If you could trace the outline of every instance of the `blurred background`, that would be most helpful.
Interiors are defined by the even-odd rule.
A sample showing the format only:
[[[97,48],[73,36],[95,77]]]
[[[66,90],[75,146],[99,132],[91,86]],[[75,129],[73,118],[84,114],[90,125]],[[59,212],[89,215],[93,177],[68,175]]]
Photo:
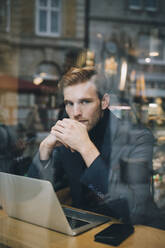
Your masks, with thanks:
[[[105,73],[111,94],[110,109],[120,118],[129,119],[134,122],[143,124],[152,130],[155,140],[153,163],[153,174],[154,198],[160,207],[165,206],[165,0],[51,0],[0,0],[0,123],[2,128],[7,126],[9,139],[6,145],[10,143],[16,166],[16,172],[22,167],[22,174],[26,174],[28,168],[41,140],[47,135],[50,128],[60,118],[64,115],[63,102],[57,90],[57,84],[63,74],[72,66],[81,67],[87,65],[95,65],[97,69]]]

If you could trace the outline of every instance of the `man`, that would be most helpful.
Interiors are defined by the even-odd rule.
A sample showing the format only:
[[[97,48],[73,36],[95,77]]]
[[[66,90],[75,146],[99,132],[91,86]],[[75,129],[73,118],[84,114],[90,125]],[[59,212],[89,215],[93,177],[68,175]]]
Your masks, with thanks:
[[[60,84],[64,96],[65,110],[69,117],[58,121],[52,128],[49,135],[40,143],[39,153],[35,157],[29,172],[29,176],[42,178],[50,180],[54,184],[61,175],[66,174],[71,191],[72,199],[72,203],[74,207],[82,208],[99,212],[120,218],[124,221],[131,221],[133,223],[147,224],[148,219],[148,210],[149,202],[152,202],[150,191],[150,171],[152,168],[152,155],[153,137],[147,129],[137,128],[127,122],[123,122],[115,117],[109,110],[109,94],[98,89],[105,90],[105,78],[96,73],[95,68],[73,68],[67,73],[63,77]],[[145,220],[145,215],[147,215],[147,219]]]

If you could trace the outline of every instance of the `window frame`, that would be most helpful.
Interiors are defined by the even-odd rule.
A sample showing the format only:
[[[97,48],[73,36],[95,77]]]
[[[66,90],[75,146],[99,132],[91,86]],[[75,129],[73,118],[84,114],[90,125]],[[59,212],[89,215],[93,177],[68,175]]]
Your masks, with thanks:
[[[51,0],[47,0],[48,2],[48,6],[44,7],[41,7],[39,3],[39,0],[36,0],[35,13],[36,13],[35,20],[36,20],[35,23],[36,23],[35,28],[36,34],[40,36],[53,37],[59,37],[61,33],[61,0],[59,0],[59,7],[51,7]],[[46,10],[48,14],[46,22],[47,28],[46,26],[46,31],[44,32],[39,29],[40,22],[39,11],[42,9]],[[58,19],[58,28],[57,32],[51,32],[51,12],[53,8],[54,12],[57,12],[59,16]]]

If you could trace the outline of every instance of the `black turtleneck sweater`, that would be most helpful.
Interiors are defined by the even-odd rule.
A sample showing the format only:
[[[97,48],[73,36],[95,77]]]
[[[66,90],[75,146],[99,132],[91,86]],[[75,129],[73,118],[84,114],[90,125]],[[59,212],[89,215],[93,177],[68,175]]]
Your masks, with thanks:
[[[96,146],[98,149],[99,151],[101,146],[102,145],[105,134],[105,129],[106,131],[109,122],[110,116],[109,112],[111,112],[107,109],[106,109],[103,116],[93,129],[90,131],[89,132],[89,136],[92,141]],[[110,132],[108,132],[109,138],[110,141]]]

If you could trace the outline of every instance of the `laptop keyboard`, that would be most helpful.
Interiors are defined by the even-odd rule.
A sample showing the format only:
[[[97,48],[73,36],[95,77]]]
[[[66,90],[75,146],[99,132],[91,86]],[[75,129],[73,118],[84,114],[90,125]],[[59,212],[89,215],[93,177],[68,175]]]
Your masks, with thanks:
[[[97,217],[97,215],[93,213],[92,214],[88,212],[78,209],[72,209],[67,207],[63,207],[63,212],[64,210],[65,215],[71,217],[75,219],[79,219],[83,221],[86,221],[90,223],[94,221],[96,221]]]
[[[81,220],[76,219],[72,217],[66,216],[67,219],[72,229],[74,229],[85,225],[89,224],[89,222]]]
[[[63,206],[63,210],[68,221],[72,229],[78,228],[84,226],[88,224],[95,223],[102,223],[106,222],[111,219],[110,218],[92,213],[83,210],[77,209],[73,209],[69,207]]]

